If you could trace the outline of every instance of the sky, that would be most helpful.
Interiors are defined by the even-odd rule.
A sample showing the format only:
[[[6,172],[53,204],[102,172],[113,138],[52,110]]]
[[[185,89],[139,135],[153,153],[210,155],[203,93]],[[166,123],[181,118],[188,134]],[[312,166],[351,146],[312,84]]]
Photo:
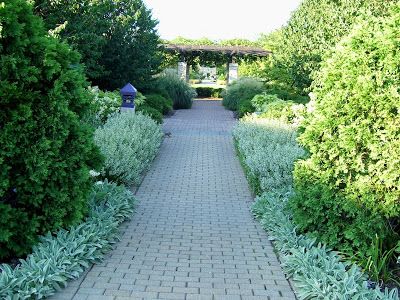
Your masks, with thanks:
[[[155,18],[159,20],[158,31],[161,38],[169,40],[179,36],[194,39],[205,37],[215,40],[225,39],[242,38],[253,40],[257,39],[259,33],[268,33],[284,25],[288,20],[292,11],[296,9],[302,0],[236,0],[238,1],[227,0],[144,0],[147,7],[151,9]]]

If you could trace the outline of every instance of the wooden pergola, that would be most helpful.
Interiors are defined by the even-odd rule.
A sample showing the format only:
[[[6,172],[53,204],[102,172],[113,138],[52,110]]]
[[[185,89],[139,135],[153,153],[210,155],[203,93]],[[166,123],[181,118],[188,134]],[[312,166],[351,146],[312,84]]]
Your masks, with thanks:
[[[242,56],[249,55],[253,56],[264,57],[273,53],[260,47],[231,46],[207,45],[185,45],[169,44],[165,44],[164,47],[166,50],[173,51],[183,54],[190,53],[195,54],[199,54],[207,52],[214,53],[218,53],[225,54],[229,56]]]
[[[228,73],[227,84],[234,80],[238,78],[238,65],[235,61],[235,57],[253,56],[260,57],[265,57],[273,53],[260,47],[232,46],[208,45],[192,45],[170,44],[164,44],[163,46],[166,51],[174,52],[180,54],[180,61],[178,64],[178,75],[187,81],[189,77],[189,67],[187,63],[185,56],[199,56],[205,53],[216,53],[225,55],[228,59],[227,64],[227,75]]]

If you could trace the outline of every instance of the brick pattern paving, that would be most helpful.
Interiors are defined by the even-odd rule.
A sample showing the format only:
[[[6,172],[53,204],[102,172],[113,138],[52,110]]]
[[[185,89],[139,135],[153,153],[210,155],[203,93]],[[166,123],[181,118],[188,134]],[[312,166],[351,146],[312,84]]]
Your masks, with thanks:
[[[122,225],[123,238],[102,264],[95,265],[82,279],[71,283],[66,289],[55,295],[52,299],[221,299],[240,299],[295,299],[295,295],[283,274],[272,246],[266,234],[257,222],[253,220],[248,208],[252,199],[242,170],[234,150],[231,134],[231,130],[235,122],[231,112],[224,109],[219,101],[196,101],[191,110],[180,110],[172,117],[165,120],[164,130],[172,134],[165,138],[160,153],[138,191],[137,196],[140,202],[133,220]]]

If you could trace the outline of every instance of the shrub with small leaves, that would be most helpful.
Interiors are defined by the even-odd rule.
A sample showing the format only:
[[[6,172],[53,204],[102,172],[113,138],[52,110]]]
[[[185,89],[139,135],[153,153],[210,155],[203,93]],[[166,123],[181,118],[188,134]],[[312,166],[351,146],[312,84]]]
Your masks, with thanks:
[[[377,18],[367,13],[353,29],[350,34],[341,41],[324,60],[317,74],[313,92],[316,99],[315,110],[305,121],[305,131],[300,137],[300,143],[310,151],[310,158],[297,164],[295,172],[296,196],[291,200],[295,220],[302,232],[311,232],[322,241],[350,255],[357,253],[361,257],[369,257],[374,250],[376,234],[384,240],[385,250],[394,247],[399,238],[400,204],[400,96],[399,92],[400,80],[400,50],[398,42],[398,25],[400,21],[400,4],[393,6],[391,17]]]
[[[139,185],[143,172],[147,170],[157,153],[161,143],[163,134],[159,125],[149,117],[139,113],[122,112],[124,113],[118,113],[110,117],[106,123],[95,131],[95,141],[105,158],[105,165],[101,172],[103,176],[117,182],[129,185]]]
[[[93,141],[93,132],[91,127],[81,120],[89,113],[91,105],[91,96],[86,88],[88,84],[85,80],[82,67],[79,63],[79,54],[57,39],[49,36],[43,27],[41,19],[33,14],[31,3],[34,1],[14,0],[12,1],[0,1],[0,259],[25,255],[37,241],[37,236],[46,232],[74,224],[82,219],[87,209],[87,199],[91,186],[89,170],[100,167],[102,157]]]
[[[169,97],[173,100],[173,109],[187,109],[191,108],[194,99],[197,95],[195,90],[186,82],[180,78],[179,78],[177,74],[171,73],[165,73],[158,78],[156,83],[157,87],[157,90],[161,90],[167,93]]]

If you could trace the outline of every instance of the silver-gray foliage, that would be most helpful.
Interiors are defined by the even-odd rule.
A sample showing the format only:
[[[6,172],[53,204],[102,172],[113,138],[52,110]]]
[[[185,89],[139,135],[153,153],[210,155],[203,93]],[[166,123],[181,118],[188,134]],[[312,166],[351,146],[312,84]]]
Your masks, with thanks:
[[[386,288],[383,292],[377,287],[374,289],[369,289],[367,285],[367,277],[358,266],[345,261],[334,251],[310,238],[296,233],[296,229],[291,219],[290,212],[286,209],[286,204],[289,194],[284,194],[276,192],[267,192],[260,196],[252,208],[253,213],[260,221],[265,230],[269,232],[274,243],[280,253],[280,258],[284,269],[287,274],[293,278],[299,298],[302,299],[332,299],[330,300],[385,299],[392,300],[399,299],[398,293],[396,289],[390,291]]]
[[[41,299],[51,295],[67,285],[67,281],[78,278],[91,264],[102,260],[105,253],[111,250],[113,243],[118,240],[118,227],[121,222],[130,218],[134,210],[135,199],[132,193],[124,187],[105,181],[104,183],[95,185],[89,201],[89,214],[84,222],[67,230],[63,229],[58,231],[55,235],[49,234],[41,238],[41,242],[33,248],[33,252],[14,269],[5,264],[0,266],[0,299]]]
[[[397,289],[381,291],[378,287],[370,290],[367,285],[367,277],[358,266],[345,261],[334,251],[310,238],[296,232],[296,227],[292,221],[291,213],[287,206],[287,201],[293,191],[292,171],[295,160],[304,155],[304,150],[296,143],[296,126],[287,124],[279,120],[263,119],[253,116],[243,118],[234,130],[233,134],[238,144],[238,148],[247,167],[247,171],[259,178],[263,194],[257,198],[255,203],[252,207],[252,212],[269,234],[279,252],[282,265],[287,275],[293,278],[299,299],[322,299],[339,300],[376,299],[399,300]]]
[[[158,152],[162,139],[163,134],[159,125],[149,117],[139,113],[134,114],[125,112],[115,114],[108,119],[104,126],[98,128],[95,132],[95,141],[105,158],[105,165],[102,171],[102,175],[114,181],[120,182],[127,185],[138,185],[141,179],[141,175],[148,169]]]

